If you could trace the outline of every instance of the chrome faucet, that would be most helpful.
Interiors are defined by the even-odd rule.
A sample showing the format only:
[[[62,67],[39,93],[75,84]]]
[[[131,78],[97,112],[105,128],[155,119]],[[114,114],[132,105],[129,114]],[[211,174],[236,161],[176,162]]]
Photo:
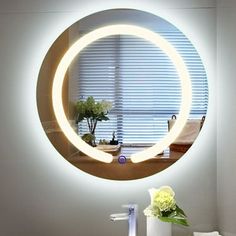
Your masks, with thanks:
[[[137,215],[138,209],[137,205],[133,204],[128,204],[130,205],[124,205],[121,207],[129,209],[127,213],[123,213],[111,214],[110,216],[110,220],[114,221],[127,220],[128,222],[129,227],[128,232],[128,236],[137,236]]]

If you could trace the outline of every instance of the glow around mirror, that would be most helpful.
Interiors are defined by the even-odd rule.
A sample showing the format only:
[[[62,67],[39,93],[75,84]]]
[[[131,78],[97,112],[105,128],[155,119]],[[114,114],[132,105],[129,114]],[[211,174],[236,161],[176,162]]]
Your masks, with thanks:
[[[101,38],[113,35],[131,35],[146,39],[161,49],[165,52],[175,66],[181,81],[181,89],[182,97],[179,115],[174,125],[167,135],[161,140],[151,147],[146,149],[143,151],[131,155],[132,162],[136,163],[151,159],[168,147],[178,136],[181,132],[189,116],[192,100],[192,93],[190,76],[186,66],[182,58],[171,44],[161,36],[159,34],[142,27],[131,25],[109,25],[111,26],[102,27],[95,30],[78,39],[67,51],[62,58],[56,70],[53,82],[52,93],[52,100],[54,112],[58,123],[62,131],[71,143],[82,152],[91,157],[102,162],[109,163],[114,159],[112,155],[96,149],[84,142],[73,129],[68,121],[64,111],[62,99],[62,91],[64,78],[67,70],[74,58],[87,46],[91,43]]]

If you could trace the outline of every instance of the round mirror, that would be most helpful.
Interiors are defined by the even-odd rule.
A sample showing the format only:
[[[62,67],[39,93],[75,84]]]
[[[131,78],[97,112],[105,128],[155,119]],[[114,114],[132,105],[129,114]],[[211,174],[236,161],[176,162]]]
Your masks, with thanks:
[[[99,177],[119,180],[136,179],[152,175],[168,167],[179,159],[191,146],[197,137],[202,127],[206,113],[208,98],[208,90],[206,72],[199,56],[194,47],[184,34],[171,24],[163,19],[149,13],[130,9],[116,9],[96,13],[80,20],[63,32],[53,44],[47,54],[40,69],[37,90],[37,101],[40,118],[47,136],[54,146],[65,159],[82,170]],[[143,31],[132,33],[132,29],[141,29],[148,32],[159,39],[152,40],[142,34]],[[118,26],[124,26],[125,30],[114,33],[110,32]],[[135,155],[143,152],[143,162],[138,162]],[[71,138],[63,127],[63,121],[67,126],[75,141]],[[158,146],[165,142],[164,151],[161,147],[157,153],[153,146]],[[153,150],[155,154],[150,159],[145,150]],[[109,27],[108,33],[100,36],[102,29]],[[61,85],[55,84],[61,70]],[[174,138],[169,143],[164,140],[171,134]],[[90,43],[83,43],[85,37],[90,38]],[[60,121],[59,113],[63,113],[64,120]],[[72,47],[77,47],[77,52],[73,54]],[[68,57],[68,52],[72,52],[73,56]],[[95,148],[96,155],[92,154]],[[167,46],[162,46],[163,41]],[[175,62],[178,56],[179,61]],[[168,46],[169,50],[164,50]]]

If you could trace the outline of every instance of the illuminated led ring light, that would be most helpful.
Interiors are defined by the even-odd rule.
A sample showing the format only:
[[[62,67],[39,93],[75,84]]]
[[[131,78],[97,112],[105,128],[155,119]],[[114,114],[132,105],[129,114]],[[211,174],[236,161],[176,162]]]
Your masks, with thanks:
[[[52,95],[53,108],[56,118],[61,129],[72,144],[85,154],[95,159],[109,164],[113,159],[112,155],[92,147],[83,141],[76,133],[71,126],[66,117],[63,106],[62,97],[62,90],[64,78],[67,70],[74,58],[87,46],[91,43],[101,38],[113,35],[131,35],[143,38],[151,42],[165,52],[175,66],[181,81],[182,91],[182,98],[179,115],[174,125],[169,132],[163,139],[159,141],[153,146],[130,156],[132,162],[136,163],[144,161],[154,157],[168,147],[178,136],[182,130],[188,118],[191,106],[192,97],[192,93],[190,77],[188,71],[182,58],[171,44],[158,34],[144,28],[132,25],[112,25],[99,28],[85,35],[79,39],[70,47],[61,60],[56,70],[53,82]]]

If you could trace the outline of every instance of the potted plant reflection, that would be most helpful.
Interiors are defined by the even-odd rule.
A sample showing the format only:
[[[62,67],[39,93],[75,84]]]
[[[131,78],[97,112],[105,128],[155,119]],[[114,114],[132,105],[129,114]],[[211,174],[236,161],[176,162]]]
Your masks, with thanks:
[[[89,132],[82,135],[82,139],[87,143],[92,146],[96,146],[96,142],[95,141],[96,139],[95,132],[98,120],[99,121],[105,121],[109,120],[108,113],[111,109],[112,107],[112,103],[108,101],[103,100],[97,103],[93,97],[94,96],[89,96],[85,101],[79,100],[76,104],[76,123],[83,122],[81,121],[86,120]]]

